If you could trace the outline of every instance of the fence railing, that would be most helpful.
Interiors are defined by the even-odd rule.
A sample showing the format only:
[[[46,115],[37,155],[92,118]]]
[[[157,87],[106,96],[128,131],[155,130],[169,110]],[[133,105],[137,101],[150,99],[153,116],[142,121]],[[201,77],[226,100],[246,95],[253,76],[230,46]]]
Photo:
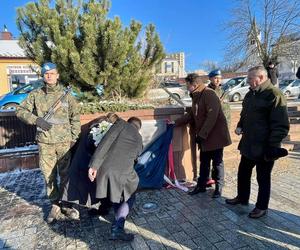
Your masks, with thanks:
[[[26,124],[17,118],[14,111],[1,111],[0,114],[0,149],[6,149],[31,145],[36,143],[35,139],[36,131],[36,126]]]

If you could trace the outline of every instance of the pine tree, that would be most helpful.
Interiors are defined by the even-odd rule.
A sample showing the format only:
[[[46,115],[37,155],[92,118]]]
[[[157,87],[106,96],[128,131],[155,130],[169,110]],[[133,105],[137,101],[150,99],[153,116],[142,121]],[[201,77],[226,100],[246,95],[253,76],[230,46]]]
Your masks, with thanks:
[[[51,5],[51,0],[40,0],[36,2],[31,2],[17,10],[17,24],[20,31],[20,46],[24,49],[27,56],[39,65],[47,61],[51,61],[57,64],[62,82],[70,84],[76,89],[89,93],[89,98],[95,94],[95,89],[98,84],[103,84],[105,88],[105,94],[109,97],[136,97],[142,95],[152,77],[152,70],[154,65],[162,60],[164,56],[164,50],[159,37],[155,30],[155,26],[151,24],[145,27],[145,41],[139,41],[142,29],[142,24],[133,20],[128,27],[123,27],[121,20],[117,16],[112,19],[107,18],[110,5],[110,0],[99,0],[77,1],[76,6],[70,0],[56,0],[55,5]]]

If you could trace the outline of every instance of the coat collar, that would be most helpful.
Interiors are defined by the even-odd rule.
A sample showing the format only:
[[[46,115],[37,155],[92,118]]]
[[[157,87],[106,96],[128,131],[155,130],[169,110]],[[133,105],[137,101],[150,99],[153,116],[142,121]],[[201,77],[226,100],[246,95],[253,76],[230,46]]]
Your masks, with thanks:
[[[211,83],[209,83],[208,87],[214,90],[218,87],[217,86]]]
[[[257,89],[251,91],[259,92],[262,92],[273,84],[271,82],[269,79],[267,80],[257,87]]]
[[[191,96],[192,98],[201,93],[206,87],[207,86],[203,84],[199,84],[196,88],[191,94]]]
[[[46,93],[52,93],[57,92],[63,89],[61,85],[57,83],[55,86],[50,86],[45,83],[45,87],[44,85],[43,89],[45,92]]]

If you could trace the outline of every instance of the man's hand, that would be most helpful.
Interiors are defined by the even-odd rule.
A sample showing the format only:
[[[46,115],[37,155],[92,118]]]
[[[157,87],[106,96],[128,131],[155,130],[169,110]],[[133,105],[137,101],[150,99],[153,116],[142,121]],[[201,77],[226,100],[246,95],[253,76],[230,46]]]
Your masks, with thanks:
[[[288,155],[288,151],[284,148],[274,147],[270,146],[266,148],[266,151],[264,156],[264,160],[267,161],[273,161],[277,160],[277,159],[285,156]]]
[[[51,124],[43,118],[39,117],[36,120],[36,126],[40,128],[45,131],[47,131],[51,129],[52,125],[53,124]]]
[[[93,168],[89,168],[88,172],[88,176],[92,183],[95,179],[97,174],[97,170]]]
[[[244,132],[242,132],[242,128],[238,127],[235,129],[235,133],[236,135],[240,135]]]

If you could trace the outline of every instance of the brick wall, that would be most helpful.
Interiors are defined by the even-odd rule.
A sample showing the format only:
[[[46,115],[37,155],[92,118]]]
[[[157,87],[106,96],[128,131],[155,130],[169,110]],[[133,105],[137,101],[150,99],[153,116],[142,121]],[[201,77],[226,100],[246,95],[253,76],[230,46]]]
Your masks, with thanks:
[[[189,147],[188,132],[186,128],[176,128],[174,132],[174,147],[175,169],[176,174],[179,179],[193,179],[198,173],[199,162],[195,163],[193,168],[191,154]],[[240,159],[240,155],[237,148],[240,138],[239,136],[235,135],[234,131],[240,115],[240,110],[232,109],[230,133],[232,140],[232,144],[224,149],[224,154],[225,168],[237,168]],[[144,120],[167,119],[174,120],[183,113],[183,108],[171,108],[167,109],[145,110],[124,112],[118,114],[125,119],[129,118],[131,116],[137,116]],[[38,167],[38,155],[34,152],[33,154],[24,156],[20,155],[0,157],[0,172],[9,171],[19,167],[24,168],[34,168]],[[289,137],[293,140],[300,140],[300,124],[292,124],[291,127]],[[96,114],[92,115],[87,115],[81,116],[82,125],[86,124],[90,121],[100,116],[100,114]],[[283,144],[288,150],[293,148],[292,144]],[[197,162],[199,158],[198,155],[196,158]],[[196,154],[200,154],[198,150]]]

